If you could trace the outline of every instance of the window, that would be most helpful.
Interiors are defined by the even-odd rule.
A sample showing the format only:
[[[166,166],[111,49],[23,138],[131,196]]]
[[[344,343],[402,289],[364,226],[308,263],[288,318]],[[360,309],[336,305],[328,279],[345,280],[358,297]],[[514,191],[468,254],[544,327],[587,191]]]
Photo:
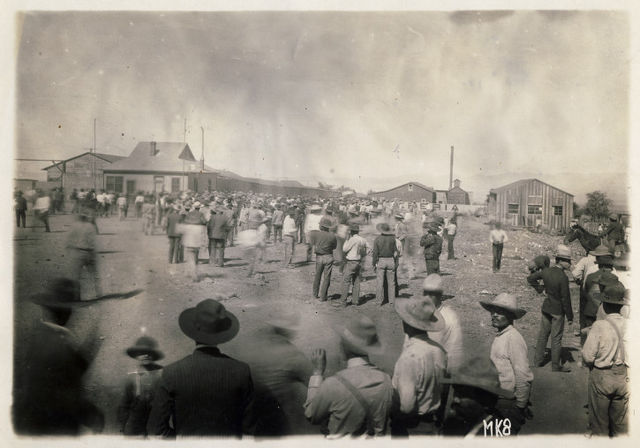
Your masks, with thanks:
[[[553,206],[554,216],[562,216],[563,214],[563,206]]]
[[[541,215],[542,213],[542,206],[540,205],[528,205],[528,214],[531,215]]]
[[[181,181],[180,177],[172,177],[171,182],[171,192],[174,193],[179,192],[180,190],[180,181]]]
[[[135,180],[127,180],[126,183],[126,190],[127,194],[133,195],[135,192]]]
[[[519,204],[508,204],[508,213],[511,214],[518,214],[519,212]]]
[[[413,191],[413,184],[409,184],[408,186],[408,190],[409,192]]]
[[[116,193],[122,193],[123,191],[123,177],[121,176],[106,176],[106,190],[108,191],[112,191]]]
[[[164,190],[164,177],[162,176],[154,176],[154,192],[163,192]]]

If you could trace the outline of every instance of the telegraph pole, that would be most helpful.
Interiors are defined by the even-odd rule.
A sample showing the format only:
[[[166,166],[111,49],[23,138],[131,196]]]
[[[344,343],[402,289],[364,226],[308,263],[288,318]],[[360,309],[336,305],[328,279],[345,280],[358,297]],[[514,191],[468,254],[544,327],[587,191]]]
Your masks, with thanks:
[[[450,161],[450,175],[449,186],[449,190],[451,190],[453,185],[453,173],[454,153],[454,146],[451,146]]]
[[[96,123],[97,119],[95,118],[94,117],[93,130],[93,148],[92,169],[92,174],[94,181],[94,190],[97,190],[96,164]]]
[[[201,171],[204,171],[204,129],[201,125],[202,135],[202,145],[201,162]]]

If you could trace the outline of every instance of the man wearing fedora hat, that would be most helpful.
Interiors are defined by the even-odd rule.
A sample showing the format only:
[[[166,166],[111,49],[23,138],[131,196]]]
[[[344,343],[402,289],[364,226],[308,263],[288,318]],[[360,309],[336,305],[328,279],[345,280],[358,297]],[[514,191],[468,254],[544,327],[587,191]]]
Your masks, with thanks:
[[[629,392],[629,376],[628,369],[629,365],[627,349],[628,343],[626,339],[626,319],[620,315],[621,307],[626,303],[624,298],[625,292],[624,286],[619,282],[605,288],[602,294],[603,309],[606,315],[604,319],[595,321],[590,331],[582,350],[583,359],[590,369],[588,389],[589,429],[592,434],[611,437],[627,433],[627,423]]]
[[[104,417],[101,411],[86,398],[83,377],[89,368],[99,348],[100,340],[97,336],[98,325],[94,322],[89,322],[89,331],[83,341],[68,327],[75,309],[96,303],[97,301],[82,301],[80,297],[80,286],[77,281],[65,278],[51,280],[46,292],[30,297],[32,302],[42,307],[42,321],[36,323],[24,354],[26,368],[15,371],[19,374],[14,375],[13,419],[15,431],[19,434],[32,436],[45,435],[72,436],[79,435],[82,427],[87,427],[96,432],[101,432],[104,426]],[[84,315],[85,320],[92,315]]]
[[[492,435],[487,433],[487,426],[494,429],[498,422],[504,422],[504,416],[498,408],[499,399],[513,399],[513,393],[502,388],[499,379],[499,374],[494,364],[488,358],[475,356],[466,360],[459,370],[442,379],[442,383],[449,388],[446,393],[447,401],[443,411],[443,419],[440,434],[447,436],[465,436],[465,438]],[[512,431],[503,435],[511,435]]]
[[[324,349],[317,349],[312,352],[311,360],[313,367],[313,374],[310,379],[305,407],[305,415],[313,424],[320,424],[328,419],[329,437],[334,438],[346,436],[383,436],[388,432],[389,416],[393,395],[392,381],[388,375],[370,363],[369,356],[382,353],[383,348],[379,340],[374,322],[365,315],[350,320],[345,328],[340,334],[340,343],[342,351],[347,360],[347,368],[338,372],[333,376],[323,380],[326,363],[326,353]]]
[[[379,223],[375,228],[382,234],[374,240],[372,256],[372,265],[376,273],[376,296],[380,301],[381,306],[383,303],[385,290],[383,285],[386,278],[387,291],[388,302],[393,305],[396,294],[396,274],[397,260],[401,253],[402,247],[391,230],[390,226],[386,223]]]
[[[237,317],[226,309],[219,301],[212,299],[205,299],[192,308],[185,309],[179,316],[179,324],[182,332],[196,343],[195,351],[190,355],[165,367],[155,393],[147,427],[149,435],[168,436],[173,432],[178,436],[218,436],[239,437],[252,431],[254,419],[252,411],[254,392],[250,369],[247,364],[233,359],[221,353],[217,346],[234,338],[238,334],[239,324]],[[170,427],[170,420],[175,427]]]
[[[359,305],[360,291],[361,271],[364,258],[370,250],[368,242],[362,237],[359,234],[360,229],[358,224],[351,224],[349,227],[350,237],[343,243],[343,250],[345,257],[345,267],[343,277],[343,284],[341,302],[343,306],[347,306],[348,300],[349,288],[353,285],[351,304]]]
[[[491,301],[480,301],[481,306],[491,313],[491,325],[497,330],[497,334],[491,346],[490,357],[499,374],[500,387],[513,393],[516,400],[508,400],[502,399],[498,401],[498,407],[502,412],[504,416],[510,418],[512,425],[513,433],[517,433],[521,424],[531,415],[528,409],[532,382],[534,377],[529,367],[528,352],[527,346],[523,337],[513,325],[514,321],[521,318],[526,314],[525,310],[517,306],[517,299],[513,294],[501,293]]]
[[[408,233],[408,227],[404,220],[404,216],[401,214],[396,214],[395,217],[396,222],[395,231],[395,235],[397,239],[401,242],[402,248],[402,253],[405,253],[406,248],[406,244]]]
[[[443,240],[437,233],[439,229],[439,225],[434,221],[433,221],[423,223],[423,229],[427,230],[420,240],[420,246],[424,248],[424,256],[427,274],[440,273],[440,267],[439,260],[442,249]]]
[[[399,406],[398,413],[393,416],[392,425],[392,435],[427,435],[436,433],[437,413],[441,403],[442,387],[441,381],[447,368],[447,358],[444,348],[430,339],[427,333],[441,331],[445,328],[444,319],[431,300],[425,297],[404,299],[400,298],[395,301],[395,310],[402,320],[404,332],[408,338],[394,367],[393,384],[398,396]]]
[[[211,216],[207,224],[207,230],[209,242],[209,264],[211,265],[215,264],[218,267],[224,267],[224,255],[227,238],[227,234],[231,229],[231,222],[229,216],[220,208],[211,210]]]
[[[584,279],[584,292],[583,303],[581,300],[582,323],[579,330],[590,327],[596,319],[598,309],[600,305],[600,295],[597,293],[602,291],[607,284],[612,282],[610,277],[614,277],[613,282],[618,280],[615,270],[613,266],[614,259],[607,246],[601,244],[591,253],[595,256],[597,269],[587,275]],[[584,343],[586,335],[582,334],[581,342]]]
[[[138,338],[134,345],[126,349],[126,354],[140,363],[133,372],[129,372],[124,388],[123,398],[118,410],[118,420],[123,434],[129,436],[147,436],[147,423],[153,399],[153,393],[157,383],[160,378],[162,366],[156,363],[165,356],[158,349],[157,341],[149,336],[143,336]]]
[[[572,370],[567,366],[561,365],[561,357],[562,339],[564,328],[565,315],[569,325],[572,325],[573,315],[568,278],[565,272],[570,268],[571,258],[571,251],[566,245],[559,245],[555,257],[555,265],[532,274],[527,277],[527,282],[540,293],[544,290],[547,294],[541,309],[542,316],[535,354],[534,365],[540,368],[543,364],[545,349],[550,335],[551,337],[551,350],[552,370],[556,372],[568,372]],[[543,288],[538,284],[541,279],[543,283]]]
[[[333,252],[337,246],[337,240],[335,234],[328,230],[332,224],[330,220],[322,218],[319,225],[321,230],[311,232],[308,239],[309,247],[315,247],[316,261],[316,266],[313,287],[313,296],[323,301],[327,301],[328,290],[330,285],[332,271],[334,259]],[[320,282],[322,278],[322,286],[320,289]]]

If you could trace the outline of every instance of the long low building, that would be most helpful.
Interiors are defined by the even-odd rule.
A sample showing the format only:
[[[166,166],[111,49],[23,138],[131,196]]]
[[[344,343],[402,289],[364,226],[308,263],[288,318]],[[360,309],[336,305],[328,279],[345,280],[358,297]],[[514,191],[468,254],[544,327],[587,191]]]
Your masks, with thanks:
[[[416,202],[423,202],[432,203],[436,201],[436,191],[432,188],[424,185],[418,182],[412,181],[384,191],[372,192],[368,195],[373,199],[380,200],[389,200],[398,199],[403,201]]]

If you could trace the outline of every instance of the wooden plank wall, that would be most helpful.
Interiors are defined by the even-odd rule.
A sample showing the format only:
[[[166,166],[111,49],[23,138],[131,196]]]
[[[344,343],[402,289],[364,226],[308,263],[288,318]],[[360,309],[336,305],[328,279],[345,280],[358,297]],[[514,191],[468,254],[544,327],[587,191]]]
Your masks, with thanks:
[[[534,227],[539,225],[557,230],[567,230],[573,215],[573,196],[536,180],[531,180],[517,184],[512,187],[497,192],[496,205],[496,216],[501,222],[516,226],[525,226]],[[528,205],[541,205],[542,214],[528,214]],[[517,214],[508,213],[508,204],[519,204],[519,209]],[[554,216],[554,206],[562,206],[562,216]]]

